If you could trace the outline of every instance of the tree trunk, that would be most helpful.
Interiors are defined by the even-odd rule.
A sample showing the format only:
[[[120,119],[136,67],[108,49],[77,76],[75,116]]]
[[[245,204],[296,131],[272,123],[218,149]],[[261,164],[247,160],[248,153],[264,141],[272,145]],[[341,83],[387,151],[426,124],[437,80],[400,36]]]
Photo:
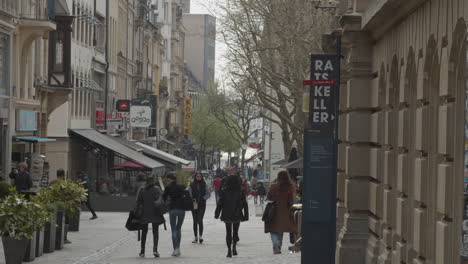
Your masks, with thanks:
[[[245,178],[247,176],[245,175],[244,174],[245,160],[245,158],[246,150],[242,149],[241,156],[241,175],[244,175]]]

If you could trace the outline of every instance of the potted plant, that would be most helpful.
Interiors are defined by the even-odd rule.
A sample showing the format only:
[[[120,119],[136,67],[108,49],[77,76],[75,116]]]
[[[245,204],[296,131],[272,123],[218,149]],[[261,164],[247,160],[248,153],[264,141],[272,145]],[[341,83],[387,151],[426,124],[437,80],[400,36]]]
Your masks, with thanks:
[[[46,188],[41,189],[38,195],[41,199],[49,204],[53,204],[57,205],[57,213],[56,222],[57,226],[56,230],[55,249],[61,249],[63,246],[64,239],[67,235],[65,233],[67,229],[66,227],[67,223],[66,219],[70,220],[79,217],[79,213],[81,206],[81,201],[86,199],[86,191],[80,181],[66,180],[58,180]]]
[[[46,208],[51,215],[51,218],[46,223],[44,230],[44,239],[43,241],[44,247],[43,249],[44,253],[51,253],[55,251],[56,243],[56,234],[57,226],[56,222],[57,216],[57,211],[59,210],[63,211],[64,207],[63,203],[57,202],[55,203],[51,203],[46,206]]]
[[[13,186],[6,182],[2,181],[0,181],[0,202],[8,196],[16,192],[15,188]]]
[[[49,215],[45,208],[40,204],[28,201],[23,196],[16,193],[13,193],[5,198],[0,205],[0,232],[2,239],[4,249],[6,264],[16,264],[21,263],[25,255],[29,240],[33,238],[36,231],[42,229],[49,217]]]

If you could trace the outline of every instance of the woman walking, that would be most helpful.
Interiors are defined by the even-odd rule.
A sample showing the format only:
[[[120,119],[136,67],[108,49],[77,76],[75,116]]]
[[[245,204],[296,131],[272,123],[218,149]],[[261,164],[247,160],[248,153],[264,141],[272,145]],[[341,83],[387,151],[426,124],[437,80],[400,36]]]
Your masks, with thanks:
[[[265,223],[265,233],[270,233],[273,246],[273,250],[274,254],[281,254],[283,235],[284,232],[293,233],[297,232],[293,216],[290,209],[293,204],[293,199],[295,191],[295,187],[291,180],[287,171],[280,171],[278,175],[276,182],[272,184],[268,193],[267,199],[276,203],[276,212],[272,221],[268,223]]]
[[[227,257],[230,258],[234,255],[238,255],[236,245],[239,240],[239,235],[238,235],[240,223],[242,221],[248,221],[249,216],[248,209],[248,205],[244,194],[240,177],[236,175],[231,175],[227,177],[221,189],[221,197],[217,205],[215,213],[215,218],[218,219],[221,215],[221,221],[225,222],[226,230],[226,242],[228,249]]]
[[[142,210],[142,216],[140,222],[143,226],[142,230],[141,245],[140,257],[145,257],[145,249],[146,241],[148,230],[148,224],[151,223],[152,225],[153,239],[153,254],[157,259],[160,255],[158,252],[159,230],[159,225],[165,223],[164,217],[161,211],[155,204],[158,200],[162,200],[161,198],[162,192],[159,187],[155,186],[153,178],[149,177],[146,181],[146,185],[142,187],[138,190],[137,197],[137,204]],[[144,175],[140,175],[139,177],[144,177]]]
[[[169,213],[170,221],[172,236],[173,248],[174,250],[172,256],[177,256],[177,257],[181,255],[180,249],[181,235],[181,230],[185,215],[184,204],[184,195],[185,189],[184,185],[178,184],[176,174],[172,172],[167,175],[169,183],[167,187],[165,188],[163,196],[164,201],[169,204]]]
[[[194,241],[193,239],[192,243],[198,243],[202,244],[204,240],[203,239],[203,231],[204,227],[203,224],[203,220],[206,208],[206,200],[210,199],[211,193],[209,187],[205,181],[202,173],[198,171],[195,175],[194,181],[190,184],[189,191],[191,196],[194,202],[194,207],[192,211],[193,221]]]

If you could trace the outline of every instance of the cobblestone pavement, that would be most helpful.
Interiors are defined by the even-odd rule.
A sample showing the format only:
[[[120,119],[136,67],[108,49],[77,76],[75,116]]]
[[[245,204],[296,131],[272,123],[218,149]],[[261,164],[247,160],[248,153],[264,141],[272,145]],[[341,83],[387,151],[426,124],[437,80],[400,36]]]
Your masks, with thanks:
[[[50,254],[45,254],[31,263],[38,264],[103,264],[158,263],[173,264],[177,263],[204,264],[218,263],[247,264],[253,263],[288,264],[300,263],[300,254],[287,253],[286,247],[289,238],[286,234],[283,249],[284,253],[280,255],[273,255],[270,237],[263,232],[263,223],[259,217],[255,217],[255,208],[253,204],[250,205],[250,221],[241,224],[240,231],[239,256],[229,259],[225,257],[227,252],[225,244],[225,230],[224,225],[221,221],[214,219],[214,200],[208,203],[205,219],[204,245],[190,243],[193,239],[192,222],[191,212],[187,213],[184,221],[181,248],[182,256],[177,258],[171,257],[172,245],[169,221],[167,221],[167,232],[160,226],[159,252],[162,256],[158,259],[152,258],[151,251],[153,245],[151,231],[149,231],[147,245],[147,258],[138,258],[139,246],[136,232],[128,232],[124,226],[127,217],[127,213],[98,213],[99,219],[92,221],[88,220],[90,214],[83,211],[80,226],[80,232],[69,233],[69,238],[73,244],[67,245],[63,249]],[[4,264],[3,249],[0,249],[0,264]]]

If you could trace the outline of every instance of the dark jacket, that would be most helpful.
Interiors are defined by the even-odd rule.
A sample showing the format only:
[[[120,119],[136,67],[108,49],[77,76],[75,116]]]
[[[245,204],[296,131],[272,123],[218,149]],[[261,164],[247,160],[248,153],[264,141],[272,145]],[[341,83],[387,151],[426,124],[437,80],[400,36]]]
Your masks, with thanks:
[[[174,182],[165,187],[163,198],[165,202],[169,201],[169,210],[174,209],[179,209],[184,210],[184,195],[185,187],[182,185]]]
[[[163,224],[165,221],[164,217],[155,205],[155,201],[157,201],[162,194],[162,192],[160,188],[156,186],[152,185],[147,185],[140,188],[138,192],[137,200],[137,204],[142,207],[142,216],[139,222],[143,224],[152,223],[158,224]]]
[[[199,207],[206,207],[206,200],[210,199],[211,194],[208,186],[205,181],[201,181],[201,182],[194,180],[190,185],[189,190],[188,190],[192,198],[192,199],[196,201]]]
[[[17,191],[19,192],[29,190],[32,186],[32,179],[30,175],[27,171],[19,172],[15,180],[15,186]]]
[[[276,202],[276,213],[271,223],[265,223],[265,233],[272,232],[285,232],[296,233],[297,231],[296,225],[294,221],[293,215],[290,208],[293,204],[294,186],[284,189],[275,183],[276,184],[272,184],[267,196],[267,199]]]
[[[237,176],[230,176],[226,179],[221,191],[221,195],[219,200],[217,206],[215,213],[215,218],[220,218],[223,222],[232,223],[237,223],[243,221],[248,221],[249,217],[248,206],[247,202],[246,197],[243,192],[242,184],[241,179]]]
[[[262,185],[261,185],[257,187],[257,195],[262,196],[266,195],[266,190],[264,186]]]

